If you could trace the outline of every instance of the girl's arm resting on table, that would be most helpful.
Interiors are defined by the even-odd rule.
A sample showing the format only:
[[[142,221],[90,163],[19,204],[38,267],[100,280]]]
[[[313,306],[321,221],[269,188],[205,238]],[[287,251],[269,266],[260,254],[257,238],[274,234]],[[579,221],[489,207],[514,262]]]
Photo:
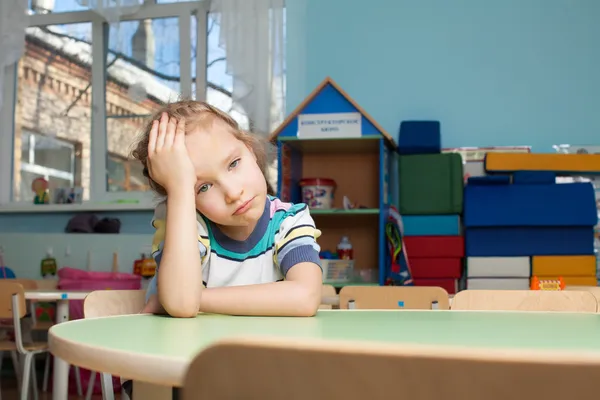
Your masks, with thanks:
[[[170,316],[177,317],[193,317],[198,313],[202,291],[202,274],[201,261],[198,249],[198,236],[195,203],[193,188],[186,189],[167,194],[167,204],[166,230],[160,265],[160,272],[158,276],[158,297],[159,303]]]
[[[303,262],[293,266],[287,273],[285,281],[253,285],[211,288],[204,289],[201,297],[199,310],[203,312],[235,315],[258,316],[314,316],[321,302],[322,278],[322,272],[320,266],[311,262]]]

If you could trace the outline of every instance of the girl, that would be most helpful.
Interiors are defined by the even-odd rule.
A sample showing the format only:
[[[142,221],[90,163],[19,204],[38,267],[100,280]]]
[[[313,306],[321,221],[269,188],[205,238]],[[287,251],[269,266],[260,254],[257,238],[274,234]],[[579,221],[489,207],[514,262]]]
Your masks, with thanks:
[[[321,300],[322,275],[317,239],[320,235],[306,205],[283,203],[269,192],[266,177],[266,153],[257,138],[241,130],[231,117],[206,103],[195,101],[181,101],[169,105],[155,116],[146,128],[133,153],[134,157],[141,161],[152,188],[166,199],[157,206],[152,223],[154,228],[153,255],[158,267],[147,293],[147,304],[142,312],[167,313],[174,317],[194,317],[199,311],[211,313],[272,316],[314,316]]]

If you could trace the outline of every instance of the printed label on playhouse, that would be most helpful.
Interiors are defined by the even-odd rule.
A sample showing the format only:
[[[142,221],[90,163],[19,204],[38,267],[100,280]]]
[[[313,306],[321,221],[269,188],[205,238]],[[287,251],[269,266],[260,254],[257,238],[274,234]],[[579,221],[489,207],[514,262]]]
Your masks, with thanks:
[[[361,137],[361,133],[362,117],[360,113],[334,113],[332,114],[300,114],[298,117],[298,137],[304,139],[337,138],[356,138]]]

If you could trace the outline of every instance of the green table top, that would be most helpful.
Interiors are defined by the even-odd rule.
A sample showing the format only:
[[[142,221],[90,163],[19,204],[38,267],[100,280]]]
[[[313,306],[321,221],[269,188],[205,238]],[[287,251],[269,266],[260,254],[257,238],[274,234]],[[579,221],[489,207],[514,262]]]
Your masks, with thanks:
[[[51,335],[64,340],[115,351],[124,351],[152,356],[190,360],[201,350],[220,339],[243,336],[266,336],[295,339],[309,338],[342,341],[363,341],[396,344],[416,344],[536,350],[548,350],[591,353],[597,352],[600,359],[600,314],[566,313],[450,311],[380,311],[322,310],[313,318],[263,317],[238,317],[219,315],[201,315],[193,319],[178,319],[162,316],[140,315],[78,320],[56,325],[51,328]]]

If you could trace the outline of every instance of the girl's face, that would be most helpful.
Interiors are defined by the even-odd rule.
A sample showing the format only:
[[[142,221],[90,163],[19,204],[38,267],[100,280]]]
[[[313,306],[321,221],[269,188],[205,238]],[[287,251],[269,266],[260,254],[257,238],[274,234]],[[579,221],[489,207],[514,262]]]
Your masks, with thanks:
[[[264,210],[267,192],[266,181],[257,163],[255,155],[245,144],[234,136],[226,124],[215,121],[209,129],[198,128],[187,134],[185,140],[187,150],[195,169],[197,180],[195,188],[197,210],[210,220],[221,227],[224,233],[235,239],[243,240],[251,233]]]

